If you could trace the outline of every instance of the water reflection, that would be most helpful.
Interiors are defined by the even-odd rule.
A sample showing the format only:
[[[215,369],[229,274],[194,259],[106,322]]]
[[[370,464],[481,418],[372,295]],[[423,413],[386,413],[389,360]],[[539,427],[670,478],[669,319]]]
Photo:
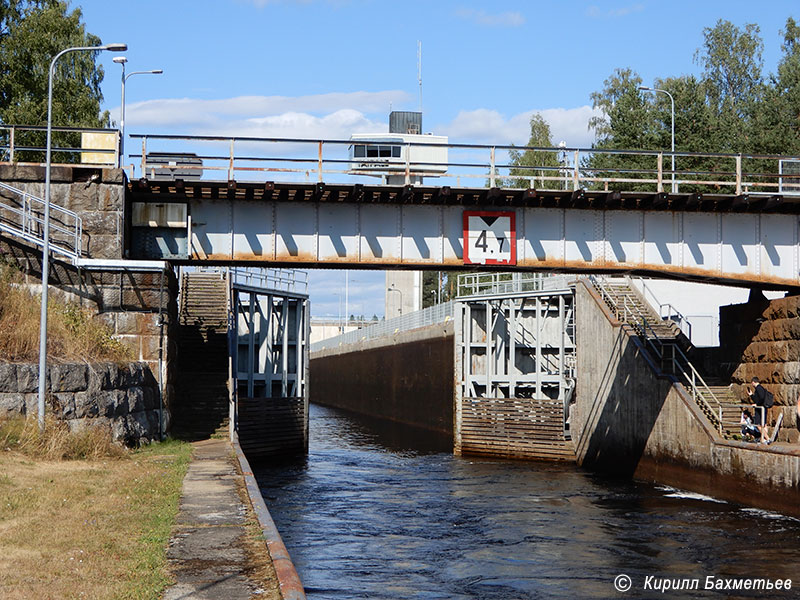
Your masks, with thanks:
[[[394,426],[388,430],[338,411],[312,406],[310,456],[296,462],[260,466],[255,470],[262,492],[311,598],[423,598],[427,599],[600,598],[617,596],[612,583],[620,572],[632,576],[635,587],[624,597],[652,597],[660,593],[641,591],[645,576],[703,578],[708,575],[792,578],[800,537],[800,521],[719,502],[675,490],[597,476],[571,466],[453,457],[442,442]],[[701,590],[689,593],[691,597],[733,597]]]

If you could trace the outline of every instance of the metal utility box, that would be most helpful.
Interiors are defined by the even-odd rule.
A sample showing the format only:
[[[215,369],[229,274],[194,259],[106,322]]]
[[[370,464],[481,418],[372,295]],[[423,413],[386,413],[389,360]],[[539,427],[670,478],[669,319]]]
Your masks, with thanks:
[[[422,134],[422,112],[398,111],[392,111],[389,116],[389,133],[414,134]]]
[[[143,176],[152,180],[172,180],[181,179],[187,181],[201,180],[203,172],[203,160],[193,153],[148,153],[146,157],[147,168]]]
[[[186,259],[189,255],[189,226],[188,205],[181,203],[155,203],[133,202],[132,207],[131,232],[131,258],[138,259]]]

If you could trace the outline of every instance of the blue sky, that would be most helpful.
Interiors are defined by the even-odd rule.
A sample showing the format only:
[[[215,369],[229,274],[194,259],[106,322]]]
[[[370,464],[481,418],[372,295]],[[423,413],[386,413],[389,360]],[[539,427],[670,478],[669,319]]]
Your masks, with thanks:
[[[631,67],[649,84],[654,78],[700,72],[693,56],[702,42],[702,30],[722,18],[740,25],[758,23],[764,42],[764,71],[774,73],[780,53],[780,31],[789,15],[800,21],[800,6],[796,0],[745,1],[537,1],[523,2],[332,0],[173,0],[125,2],[87,0],[71,3],[82,8],[87,29],[106,42],[127,42],[128,71],[162,68],[165,74],[131,77],[126,90],[126,132],[346,138],[352,133],[385,130],[390,106],[398,111],[418,109],[417,40],[422,42],[424,130],[449,136],[453,142],[524,143],[528,135],[527,123],[532,112],[539,112],[550,122],[555,143],[563,140],[570,146],[589,146],[593,140],[586,124],[592,113],[590,96],[617,67]],[[350,312],[383,315],[383,275],[351,270]],[[339,299],[330,292],[344,287],[344,271],[316,271],[310,276],[314,315],[339,315]],[[119,68],[107,52],[100,58],[107,72],[103,85],[106,106],[116,118],[120,104]]]

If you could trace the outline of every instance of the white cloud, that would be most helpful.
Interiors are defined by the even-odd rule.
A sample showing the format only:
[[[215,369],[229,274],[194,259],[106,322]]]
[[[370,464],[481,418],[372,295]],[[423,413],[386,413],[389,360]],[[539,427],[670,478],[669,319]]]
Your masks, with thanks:
[[[600,6],[594,5],[589,6],[586,10],[586,16],[593,18],[617,18],[624,17],[631,14],[642,12],[644,9],[644,5],[640,3],[634,4],[614,9],[602,8]]]
[[[351,109],[365,113],[388,112],[389,107],[394,104],[401,104],[409,100],[410,96],[407,92],[395,90],[376,92],[331,93],[296,97],[276,96],[247,96],[210,100],[187,98],[153,100],[126,105],[126,120],[135,121],[143,126],[192,126],[215,120],[234,117],[252,118],[256,116],[278,115],[288,113],[330,114],[343,109]]]
[[[589,147],[593,140],[593,135],[588,129],[588,122],[591,117],[596,115],[597,111],[586,105],[575,108],[557,108],[528,111],[506,118],[497,111],[488,109],[481,109],[459,112],[453,121],[435,129],[436,133],[448,135],[452,141],[505,145],[509,144],[524,145],[528,140],[530,131],[529,120],[534,113],[539,113],[550,125],[553,141],[556,145],[561,141],[572,147]]]
[[[463,8],[456,11],[456,15],[460,18],[474,23],[479,25],[493,27],[516,27],[524,25],[526,21],[525,17],[518,11],[510,11],[499,13],[491,14],[481,10]]]

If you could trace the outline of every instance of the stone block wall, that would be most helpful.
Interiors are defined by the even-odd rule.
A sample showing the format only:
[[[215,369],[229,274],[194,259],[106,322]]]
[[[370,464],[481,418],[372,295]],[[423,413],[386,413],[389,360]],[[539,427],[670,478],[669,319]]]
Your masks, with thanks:
[[[134,359],[146,363],[152,373],[158,374],[160,345],[163,359],[161,375],[165,405],[172,399],[176,352],[177,308],[178,283],[174,271],[164,273],[127,270],[95,270],[79,269],[55,255],[50,262],[49,277],[51,296],[63,301],[75,302],[95,313],[110,327],[112,334],[130,348]],[[76,166],[53,166],[51,174],[51,199],[54,204],[78,213],[82,219],[81,251],[83,256],[95,259],[124,259],[126,195],[127,183],[123,170]],[[34,294],[40,293],[42,249],[0,232],[0,259],[17,267],[25,276],[25,281]],[[39,197],[44,198],[44,167],[4,163],[0,165],[0,181]],[[2,192],[12,202],[15,196]]]
[[[72,429],[88,426],[100,426],[109,428],[113,439],[130,446],[137,446],[159,438],[159,398],[157,381],[149,367],[141,361],[119,365],[112,363],[78,363],[52,364],[48,369],[48,394],[46,411],[69,424]],[[0,362],[0,418],[19,415],[36,417],[38,413],[38,365],[32,364]]]
[[[764,386],[774,394],[776,406],[770,411],[769,422],[774,423],[781,411],[784,415],[781,439],[785,441],[796,442],[800,439],[798,428],[796,406],[800,393],[800,296],[790,296],[769,301],[759,294],[752,294],[747,304],[720,307],[721,344],[723,348],[727,338],[729,359],[733,369],[731,377],[732,389],[739,398],[747,398],[746,389],[753,377],[758,377]]]
[[[51,170],[51,203],[77,213],[82,217],[83,227],[81,239],[81,254],[95,258],[123,258],[124,221],[126,181],[122,170],[77,166],[54,166]],[[44,199],[45,168],[41,166],[21,165],[13,163],[0,164],[0,181]],[[50,213],[54,219],[58,218],[57,213]],[[56,236],[61,234],[51,232]]]

